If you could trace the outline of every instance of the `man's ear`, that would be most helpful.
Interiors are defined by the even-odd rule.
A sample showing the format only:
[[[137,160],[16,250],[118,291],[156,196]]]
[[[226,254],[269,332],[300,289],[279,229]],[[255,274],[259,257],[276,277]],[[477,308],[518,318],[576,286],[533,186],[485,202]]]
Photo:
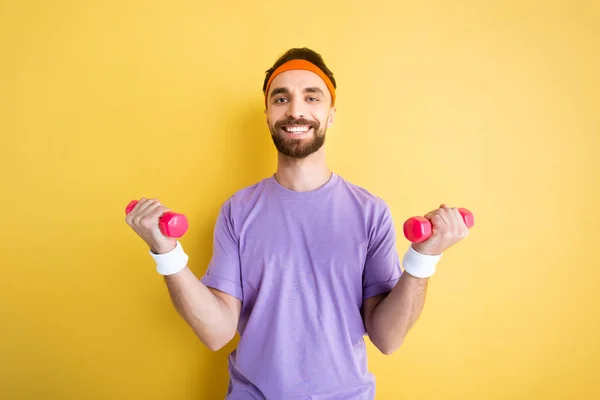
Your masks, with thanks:
[[[329,114],[327,123],[327,127],[329,127],[333,124],[336,111],[336,110],[335,106],[334,108],[331,108]]]

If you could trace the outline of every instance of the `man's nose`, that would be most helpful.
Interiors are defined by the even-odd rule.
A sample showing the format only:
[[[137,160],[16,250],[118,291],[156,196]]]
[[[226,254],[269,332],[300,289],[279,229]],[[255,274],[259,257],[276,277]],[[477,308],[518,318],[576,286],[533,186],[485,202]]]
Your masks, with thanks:
[[[292,101],[289,103],[289,107],[287,111],[286,115],[295,119],[304,118],[305,114],[302,103],[297,101]]]

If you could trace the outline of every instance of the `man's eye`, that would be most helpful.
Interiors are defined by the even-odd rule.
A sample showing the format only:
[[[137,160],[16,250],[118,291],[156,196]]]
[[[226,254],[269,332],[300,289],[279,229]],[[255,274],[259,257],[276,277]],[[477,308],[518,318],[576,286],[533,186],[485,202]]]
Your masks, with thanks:
[[[276,103],[281,103],[287,100],[286,98],[281,97],[276,99],[273,101]]]
[[[319,101],[319,99],[315,97],[309,97],[307,100],[311,102],[315,102]]]

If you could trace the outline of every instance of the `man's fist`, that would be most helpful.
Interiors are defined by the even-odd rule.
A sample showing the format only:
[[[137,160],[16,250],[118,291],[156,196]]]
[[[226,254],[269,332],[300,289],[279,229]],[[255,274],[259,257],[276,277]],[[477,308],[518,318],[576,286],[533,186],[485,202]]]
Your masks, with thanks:
[[[171,238],[163,235],[160,229],[159,224],[160,217],[165,213],[172,210],[162,205],[157,199],[152,198],[150,199],[142,198],[126,216],[126,222],[144,241],[150,248],[153,253],[160,254],[168,252],[175,248],[177,243],[175,238]]]
[[[430,221],[432,229],[432,234],[428,239],[422,242],[412,244],[413,249],[421,254],[430,255],[439,255],[467,236],[469,232],[469,230],[462,216],[457,208],[452,207],[442,204],[439,208],[428,213],[423,217]]]

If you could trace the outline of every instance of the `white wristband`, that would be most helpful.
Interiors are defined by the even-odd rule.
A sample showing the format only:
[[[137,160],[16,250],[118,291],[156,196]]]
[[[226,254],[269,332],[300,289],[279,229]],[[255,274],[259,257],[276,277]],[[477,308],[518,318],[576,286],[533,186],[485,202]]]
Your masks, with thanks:
[[[427,278],[432,276],[436,270],[436,266],[442,255],[425,255],[418,252],[413,249],[411,244],[405,254],[402,262],[404,269],[409,274],[418,278]]]
[[[171,275],[176,273],[180,271],[186,267],[189,257],[184,251],[179,241],[177,241],[176,247],[172,250],[166,253],[160,254],[155,254],[150,250],[150,254],[156,262],[156,268],[158,273],[162,275]]]

